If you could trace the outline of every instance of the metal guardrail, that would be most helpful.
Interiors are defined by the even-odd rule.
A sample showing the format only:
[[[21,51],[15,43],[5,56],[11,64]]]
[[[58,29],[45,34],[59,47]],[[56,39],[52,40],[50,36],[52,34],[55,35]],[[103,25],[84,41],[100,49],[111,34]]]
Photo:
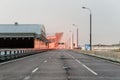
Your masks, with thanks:
[[[0,49],[0,61],[8,60],[22,57],[30,55],[35,54],[39,52],[47,51],[47,49],[43,49],[39,50],[35,49]]]

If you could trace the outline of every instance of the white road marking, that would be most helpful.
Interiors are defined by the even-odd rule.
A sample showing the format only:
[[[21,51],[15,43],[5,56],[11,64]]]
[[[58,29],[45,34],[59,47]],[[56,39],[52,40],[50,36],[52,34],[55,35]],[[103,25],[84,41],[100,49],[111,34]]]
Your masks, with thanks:
[[[29,80],[30,78],[30,76],[27,76],[23,79],[25,80]]]
[[[2,65],[14,62],[22,60],[31,56],[26,56],[28,57],[24,57],[12,60],[0,63],[0,65]],[[42,62],[42,61],[41,60],[41,62]]]
[[[48,61],[46,60],[43,62],[46,63]]]
[[[74,59],[76,58],[72,56],[73,55],[67,54],[70,56]]]
[[[78,60],[76,58],[75,61],[76,61],[86,68],[88,70],[94,74],[95,75],[99,75],[97,73],[85,65]]]
[[[67,54],[70,56],[74,59],[75,59],[75,61],[82,65],[84,67],[89,71],[95,75],[98,75],[98,73],[97,73],[88,67],[77,59],[74,58],[76,57],[71,56],[73,55]]]
[[[40,68],[36,68],[31,72],[34,73]]]

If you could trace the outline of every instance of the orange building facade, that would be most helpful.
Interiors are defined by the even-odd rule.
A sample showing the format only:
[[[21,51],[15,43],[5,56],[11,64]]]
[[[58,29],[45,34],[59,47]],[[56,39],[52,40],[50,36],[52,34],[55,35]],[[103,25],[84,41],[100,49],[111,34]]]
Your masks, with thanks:
[[[59,48],[59,44],[62,38],[63,34],[63,32],[59,32],[61,33],[57,33],[50,35],[47,36],[47,39],[50,41],[49,46],[50,49],[58,49]]]

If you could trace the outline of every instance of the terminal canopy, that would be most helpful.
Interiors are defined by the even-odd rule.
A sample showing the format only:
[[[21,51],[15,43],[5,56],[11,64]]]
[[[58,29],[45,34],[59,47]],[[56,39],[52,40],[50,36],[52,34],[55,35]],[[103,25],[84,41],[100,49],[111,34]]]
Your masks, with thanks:
[[[16,23],[18,24],[0,24],[0,38],[7,38],[5,37],[9,38],[8,37],[12,38],[12,37],[14,38],[17,37],[15,38],[24,37],[22,38],[26,37],[24,38],[31,37],[36,38],[48,43],[49,42],[46,37],[46,34],[44,25],[40,24],[20,24]]]

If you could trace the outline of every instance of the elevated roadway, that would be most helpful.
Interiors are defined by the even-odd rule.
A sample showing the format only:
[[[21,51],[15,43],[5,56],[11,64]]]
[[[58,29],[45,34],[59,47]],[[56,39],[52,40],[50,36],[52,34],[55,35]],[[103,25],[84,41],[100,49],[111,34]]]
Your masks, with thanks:
[[[105,60],[100,59],[95,57],[89,56],[83,54],[79,54],[71,51],[63,50],[55,50],[53,51],[45,52],[38,54],[29,56],[15,60],[2,63],[0,63],[0,80],[120,80],[120,64],[115,63]]]

